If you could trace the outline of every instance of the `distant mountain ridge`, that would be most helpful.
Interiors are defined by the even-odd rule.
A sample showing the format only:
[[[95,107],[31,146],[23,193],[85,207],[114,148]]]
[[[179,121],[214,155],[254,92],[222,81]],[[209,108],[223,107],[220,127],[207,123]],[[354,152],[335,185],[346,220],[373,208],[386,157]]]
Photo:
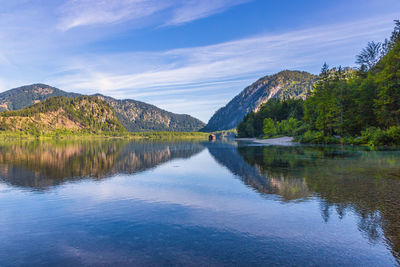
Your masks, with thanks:
[[[189,115],[183,114],[177,114],[163,110],[153,105],[139,101],[128,99],[119,100],[117,99],[99,94],[94,95],[107,102],[115,111],[119,120],[127,130],[132,132],[141,131],[197,131],[205,125],[203,122]]]
[[[224,130],[228,130],[236,127],[243,120],[244,116],[250,112],[258,110],[262,104],[266,103],[270,98],[305,98],[307,93],[311,89],[317,78],[317,76],[306,72],[285,70],[273,75],[263,77],[251,85],[247,87],[230,101],[227,105],[219,109],[211,118],[202,131],[209,132]]]
[[[107,102],[115,112],[119,120],[126,130],[133,132],[156,131],[197,131],[206,125],[201,121],[189,115],[183,114],[177,114],[163,110],[153,105],[130,99],[118,100],[104,95],[96,94],[94,96]],[[82,94],[66,92],[51,86],[43,84],[33,84],[16,88],[0,93],[0,111],[17,110],[28,107],[51,97],[63,96],[68,97],[78,97]]]
[[[35,103],[42,101],[51,97],[59,96],[74,97],[80,96],[82,94],[72,93],[66,92],[57,88],[43,84],[34,84],[30,85],[27,85],[5,91],[5,92],[0,93],[0,111],[14,110],[18,110],[32,105]]]

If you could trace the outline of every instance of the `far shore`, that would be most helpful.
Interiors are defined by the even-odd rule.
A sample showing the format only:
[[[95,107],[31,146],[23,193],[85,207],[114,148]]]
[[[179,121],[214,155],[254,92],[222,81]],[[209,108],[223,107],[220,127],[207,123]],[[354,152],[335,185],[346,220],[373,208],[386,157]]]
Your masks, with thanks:
[[[200,140],[204,141],[208,139],[208,133],[198,132],[169,132],[165,131],[153,132],[101,132],[95,133],[91,132],[67,131],[56,131],[45,133],[41,133],[37,134],[22,132],[0,131],[0,141],[17,140],[30,140],[65,139],[75,139],[79,140],[88,139],[117,139],[140,140]]]
[[[283,136],[285,137],[273,138],[266,139],[248,138],[237,138],[234,140],[241,141],[252,142],[254,143],[270,145],[277,145],[288,146],[296,144],[293,137]]]

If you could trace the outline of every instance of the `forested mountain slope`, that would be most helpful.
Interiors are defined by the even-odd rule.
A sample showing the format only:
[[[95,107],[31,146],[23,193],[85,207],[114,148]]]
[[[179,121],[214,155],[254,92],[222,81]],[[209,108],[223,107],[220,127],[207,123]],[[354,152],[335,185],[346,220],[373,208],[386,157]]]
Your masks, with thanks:
[[[189,115],[183,114],[177,114],[163,110],[153,105],[138,101],[129,99],[120,100],[98,94],[96,96],[105,101],[108,102],[115,111],[120,121],[128,131],[134,132],[141,131],[197,131],[206,125],[201,121]]]
[[[37,134],[50,133],[56,131],[80,131],[96,133],[103,132],[121,132],[126,131],[122,125],[118,120],[116,115],[108,103],[94,96],[82,96],[71,98],[60,96],[62,97],[54,97],[50,98],[26,108],[14,111],[7,111],[0,113],[0,129],[5,131],[22,132],[33,134]]]
[[[130,99],[119,100],[106,96],[96,94],[95,97],[99,98],[109,103],[111,107],[115,112],[122,125],[129,131],[133,132],[142,131],[184,131],[186,132],[197,131],[205,125],[202,121],[185,114],[177,114],[163,110],[153,105]],[[80,94],[67,92],[44,84],[34,84],[16,88],[0,93],[0,111],[9,111],[22,109],[45,100],[51,97],[59,96],[72,97],[82,96]]]
[[[318,77],[307,72],[285,70],[270,76],[265,76],[243,90],[240,94],[235,97],[224,107],[218,110],[212,117],[202,131],[215,131],[231,129],[237,127],[238,123],[242,121],[246,114],[253,111],[258,111],[261,105],[265,103],[272,98],[278,98],[282,99],[287,98],[302,98],[304,99],[307,93],[312,87],[317,78]]]

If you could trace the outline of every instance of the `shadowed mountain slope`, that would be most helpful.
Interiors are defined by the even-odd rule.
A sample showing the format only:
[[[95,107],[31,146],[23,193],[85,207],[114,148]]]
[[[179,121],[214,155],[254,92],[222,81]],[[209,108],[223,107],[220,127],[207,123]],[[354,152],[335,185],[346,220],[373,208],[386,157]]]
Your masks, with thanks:
[[[218,110],[212,117],[207,124],[202,130],[208,132],[231,129],[236,128],[238,124],[242,121],[246,114],[250,112],[259,110],[260,106],[272,98],[305,98],[307,93],[312,87],[317,78],[315,75],[305,72],[285,70],[270,76],[265,76],[246,88],[229,102],[226,106]]]

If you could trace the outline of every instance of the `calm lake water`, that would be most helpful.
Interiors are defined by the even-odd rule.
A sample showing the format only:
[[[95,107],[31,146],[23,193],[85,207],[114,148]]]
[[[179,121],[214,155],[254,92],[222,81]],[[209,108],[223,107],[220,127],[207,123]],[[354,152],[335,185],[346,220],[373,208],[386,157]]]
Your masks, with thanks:
[[[136,142],[103,140],[78,142],[27,142],[0,144],[0,266],[38,265],[59,266],[90,265],[128,265],[241,266],[293,265],[322,266],[399,266],[400,238],[400,151],[369,151],[365,149],[345,147],[317,147],[297,146],[283,147],[261,146],[232,142]]]

